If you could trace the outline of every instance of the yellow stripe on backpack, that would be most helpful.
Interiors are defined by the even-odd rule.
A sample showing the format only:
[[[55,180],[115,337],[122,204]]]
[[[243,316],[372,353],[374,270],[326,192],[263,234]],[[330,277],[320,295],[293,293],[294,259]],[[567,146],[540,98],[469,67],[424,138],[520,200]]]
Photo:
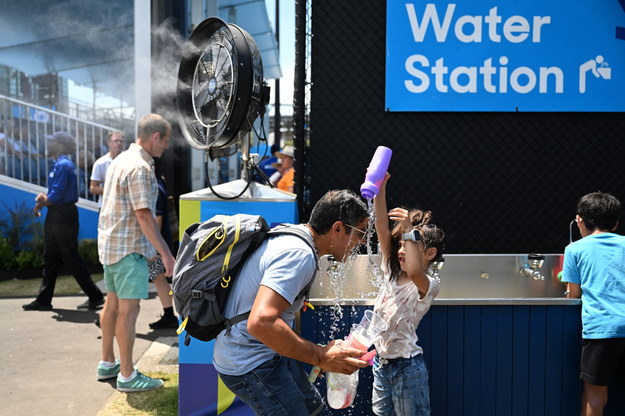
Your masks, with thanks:
[[[241,231],[241,218],[239,214],[234,216],[235,222],[235,233],[234,238],[232,243],[229,247],[224,257],[223,265],[221,270],[222,278],[221,287],[227,288],[232,277],[227,274],[229,269],[229,265],[233,249],[237,243],[238,243]]]

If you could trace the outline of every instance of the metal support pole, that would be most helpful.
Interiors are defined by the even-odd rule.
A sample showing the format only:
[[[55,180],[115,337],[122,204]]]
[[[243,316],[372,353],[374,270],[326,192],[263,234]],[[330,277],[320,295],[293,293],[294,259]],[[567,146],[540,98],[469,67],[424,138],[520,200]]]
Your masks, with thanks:
[[[276,77],[274,90],[275,98],[274,128],[274,143],[278,143],[280,146],[281,140],[281,112],[280,89],[280,79]],[[275,0],[275,20],[276,22],[275,33],[278,51],[278,57],[280,52],[280,31],[279,8],[279,4],[280,0]]]
[[[295,0],[295,40],[296,46],[295,50],[294,105],[293,116],[294,126],[295,168],[294,183],[294,191],[297,195],[297,200],[298,212],[300,221],[306,220],[306,213],[304,205],[304,182],[305,172],[304,149],[306,140],[305,135],[305,93],[306,71],[306,0]]]

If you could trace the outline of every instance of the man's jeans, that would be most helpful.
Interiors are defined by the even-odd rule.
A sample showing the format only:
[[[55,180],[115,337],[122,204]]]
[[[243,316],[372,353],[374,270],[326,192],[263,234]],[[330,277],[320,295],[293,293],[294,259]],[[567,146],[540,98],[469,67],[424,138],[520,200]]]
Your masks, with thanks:
[[[289,416],[300,415],[318,415],[324,408],[324,404],[318,390],[308,381],[308,377],[300,363],[292,359],[276,355],[274,358],[262,364],[253,370],[241,376],[219,375],[224,384],[258,415],[274,416],[279,415]]]
[[[377,355],[374,360],[373,371],[374,377],[372,403],[374,413],[379,416],[395,415],[408,416],[430,416],[428,373],[422,354],[418,354],[414,357],[407,359],[401,358],[389,360],[380,359]]]

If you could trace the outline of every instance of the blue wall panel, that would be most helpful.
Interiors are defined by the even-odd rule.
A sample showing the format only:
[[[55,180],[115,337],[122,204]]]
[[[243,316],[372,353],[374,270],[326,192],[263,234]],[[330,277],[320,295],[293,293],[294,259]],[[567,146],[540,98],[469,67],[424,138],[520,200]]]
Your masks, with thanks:
[[[495,306],[493,312],[496,316],[497,329],[496,336],[496,357],[495,361],[496,369],[496,377],[497,393],[494,399],[496,404],[494,410],[494,415],[506,415],[512,413],[512,379],[511,375],[513,358],[513,306]]]
[[[463,389],[464,381],[462,377],[462,369],[458,375],[458,370],[463,368],[464,334],[464,308],[461,306],[450,306],[447,312],[447,325],[440,328],[443,331],[447,331],[447,338],[449,341],[449,346],[447,358],[447,404],[447,415],[453,415],[462,414],[463,405]],[[431,371],[438,371],[438,369],[428,369]],[[450,384],[449,380],[456,380]]]
[[[463,367],[459,367],[465,369],[461,375],[456,375],[456,377],[461,376],[464,382],[464,387],[462,405],[464,410],[479,413],[480,383],[480,351],[481,347],[480,336],[480,306],[468,306],[464,308],[464,329],[463,327],[464,346],[462,355],[463,363]]]
[[[418,334],[430,375],[430,392],[433,416],[490,416],[511,415],[528,416],[543,415],[554,416],[578,414],[581,395],[581,384],[579,378],[579,361],[581,345],[580,307],[568,305],[482,305],[434,305],[421,323]],[[318,306],[313,313],[307,312],[301,315],[302,336],[318,343],[320,334],[324,344],[331,334],[330,327],[336,314],[326,306]],[[358,393],[354,408],[340,411],[328,410],[325,415],[371,415],[371,370],[361,371]],[[606,409],[606,416],[624,415],[625,399],[623,382],[615,382],[610,388],[610,400]],[[344,320],[334,331],[334,338],[344,336],[350,324],[359,320],[366,307],[350,307],[342,307]],[[320,390],[325,395],[325,380],[316,382]]]
[[[513,343],[509,346],[513,349],[512,370],[512,416],[526,416],[528,408],[528,396],[529,382],[528,367],[530,363],[528,358],[530,325],[529,320],[529,306],[518,306],[513,309]]]
[[[542,414],[545,401],[545,372],[546,368],[545,355],[546,308],[546,306],[536,305],[529,309],[531,327],[529,333],[529,343],[528,358],[531,362],[528,366],[528,393],[529,397],[528,404],[528,415]]]
[[[625,413],[625,376],[621,376],[621,380],[617,380],[609,387],[608,398],[608,403],[605,409],[604,416],[623,416]]]
[[[241,199],[232,201],[214,200],[201,201],[201,220],[203,221],[208,219],[215,215],[234,215],[240,213],[262,215],[265,219],[270,227],[283,223],[297,223],[297,206],[295,200],[283,202],[267,201],[248,201]]]
[[[179,382],[185,385],[185,389],[179,389],[179,406],[178,410],[180,415],[194,416],[207,415],[234,416],[253,416],[254,412],[246,405],[237,398],[224,410],[218,414],[218,391],[217,384],[212,380],[217,380],[218,374],[212,365],[206,364],[189,364],[179,363],[180,375]]]
[[[183,345],[187,333],[183,332],[179,337],[180,352],[179,381],[179,414],[184,416],[199,414],[217,416],[217,400],[227,403],[234,395],[225,388],[218,390],[218,376],[212,361],[213,357],[214,341],[203,342],[193,338],[188,346]],[[181,224],[190,224],[197,221],[204,221],[217,214],[230,215],[242,213],[263,215],[271,226],[281,222],[296,223],[297,212],[295,200],[287,202],[253,201],[237,200],[238,201],[205,200],[200,202],[199,211],[200,218],[195,217],[196,213],[191,203],[188,210],[181,209]],[[219,414],[223,416],[253,414],[252,410],[237,399],[228,406],[224,405],[225,410]],[[195,202],[191,200],[181,200],[181,208],[184,203]]]
[[[563,395],[562,386],[562,379],[563,361],[561,351],[564,339],[563,326],[563,308],[547,308],[547,315],[546,317],[548,330],[545,335],[545,362],[550,364],[545,367],[545,409],[548,414],[562,414],[562,399]]]
[[[419,333],[421,332],[422,325],[426,322],[431,322],[429,337],[430,341],[430,346],[429,350],[425,350],[426,357],[429,357],[428,369],[436,368],[436,371],[429,371],[430,381],[430,391],[432,410],[432,414],[437,415],[443,415],[447,414],[448,391],[447,387],[448,361],[446,357],[449,355],[449,335],[447,331],[442,331],[439,329],[447,327],[448,313],[448,308],[431,308],[428,314],[420,326]],[[431,334],[436,331],[437,337]]]
[[[564,399],[562,403],[562,415],[574,415],[579,414],[581,395],[581,384],[579,380],[579,365],[581,353],[581,307],[576,308],[563,308],[564,317],[562,324],[563,332],[564,336],[563,341],[559,347],[562,354],[562,390]]]
[[[477,374],[480,374],[479,387],[479,396],[480,410],[480,414],[495,414],[496,404],[494,399],[498,396],[497,392],[498,386],[496,381],[497,375],[497,346],[496,342],[497,326],[497,319],[496,308],[490,307],[479,307],[480,313],[480,343],[479,360]]]
[[[36,195],[35,191],[20,189],[4,184],[0,184],[0,201],[1,199],[0,209],[5,215],[9,209],[14,210],[22,206],[28,208],[32,212]],[[78,239],[97,239],[98,210],[78,206],[79,220],[79,232]],[[42,211],[42,216],[35,219],[43,224],[48,209],[44,208]]]
[[[440,328],[443,331],[447,331],[448,342],[447,371],[447,396],[449,399],[447,402],[447,415],[454,415],[462,414],[463,409],[464,395],[463,387],[465,382],[463,375],[464,326],[464,307],[460,306],[450,306],[448,309],[448,318],[447,325]],[[430,372],[439,370],[431,368]]]

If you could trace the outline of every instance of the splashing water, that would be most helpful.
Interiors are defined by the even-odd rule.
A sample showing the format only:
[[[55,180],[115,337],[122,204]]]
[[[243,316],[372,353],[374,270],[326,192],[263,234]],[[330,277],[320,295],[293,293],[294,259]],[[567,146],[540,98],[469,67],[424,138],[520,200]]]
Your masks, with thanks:
[[[377,248],[374,253],[372,249],[371,237],[375,231],[375,212],[372,200],[367,200],[368,204],[368,213],[370,218],[367,229],[367,244],[366,246],[367,250],[366,254],[368,258],[368,266],[366,269],[367,277],[370,284],[378,289],[378,291],[361,293],[361,299],[367,299],[372,297],[376,297],[379,290],[384,284],[384,275],[380,267],[374,259],[372,255],[377,254],[381,254],[379,251],[379,242]]]
[[[357,257],[357,251],[355,248],[345,259],[343,262],[331,261],[331,265],[328,269],[327,272],[330,279],[330,285],[333,290],[334,295],[330,309],[330,317],[331,321],[330,330],[328,337],[329,340],[336,338],[337,334],[343,331],[345,324],[342,323],[343,317],[343,310],[341,304],[344,297],[344,291],[347,273],[352,267]]]
[[[331,260],[327,272],[329,279],[332,296],[332,303],[323,315],[318,318],[325,322],[328,312],[330,325],[329,330],[320,330],[320,342],[327,343],[334,339],[343,338],[350,332],[349,319],[344,319],[345,313],[355,316],[362,311],[353,304],[347,308],[343,304],[348,272],[352,269],[358,257],[358,248],[356,248],[341,262]],[[379,254],[379,250],[372,247],[373,242],[372,237],[375,232],[375,214],[372,200],[368,200],[368,211],[369,219],[366,230],[366,245],[367,265],[365,269],[366,277],[370,284],[378,290],[368,291],[357,291],[360,300],[375,299],[384,283],[384,274],[379,266],[375,256]],[[354,415],[355,407],[362,406],[365,399],[357,396],[351,406],[344,408],[341,414]],[[365,276],[358,276],[359,280]]]
[[[352,269],[358,257],[358,251],[356,247],[345,259],[342,263],[331,260],[331,264],[327,271],[330,283],[331,293],[333,294],[332,301],[330,308],[330,327],[326,340],[331,340],[349,332],[347,324],[343,322],[344,314],[343,308],[341,304],[343,303],[348,271]],[[370,285],[378,289],[371,291],[357,291],[360,300],[375,299],[384,283],[384,276],[380,267],[376,261],[375,256],[379,250],[372,250],[372,237],[375,232],[375,214],[372,200],[368,200],[368,213],[369,219],[366,230],[366,253],[368,260],[365,272]],[[356,308],[352,306],[352,314],[356,314]],[[325,337],[325,331],[321,331],[321,336]]]

